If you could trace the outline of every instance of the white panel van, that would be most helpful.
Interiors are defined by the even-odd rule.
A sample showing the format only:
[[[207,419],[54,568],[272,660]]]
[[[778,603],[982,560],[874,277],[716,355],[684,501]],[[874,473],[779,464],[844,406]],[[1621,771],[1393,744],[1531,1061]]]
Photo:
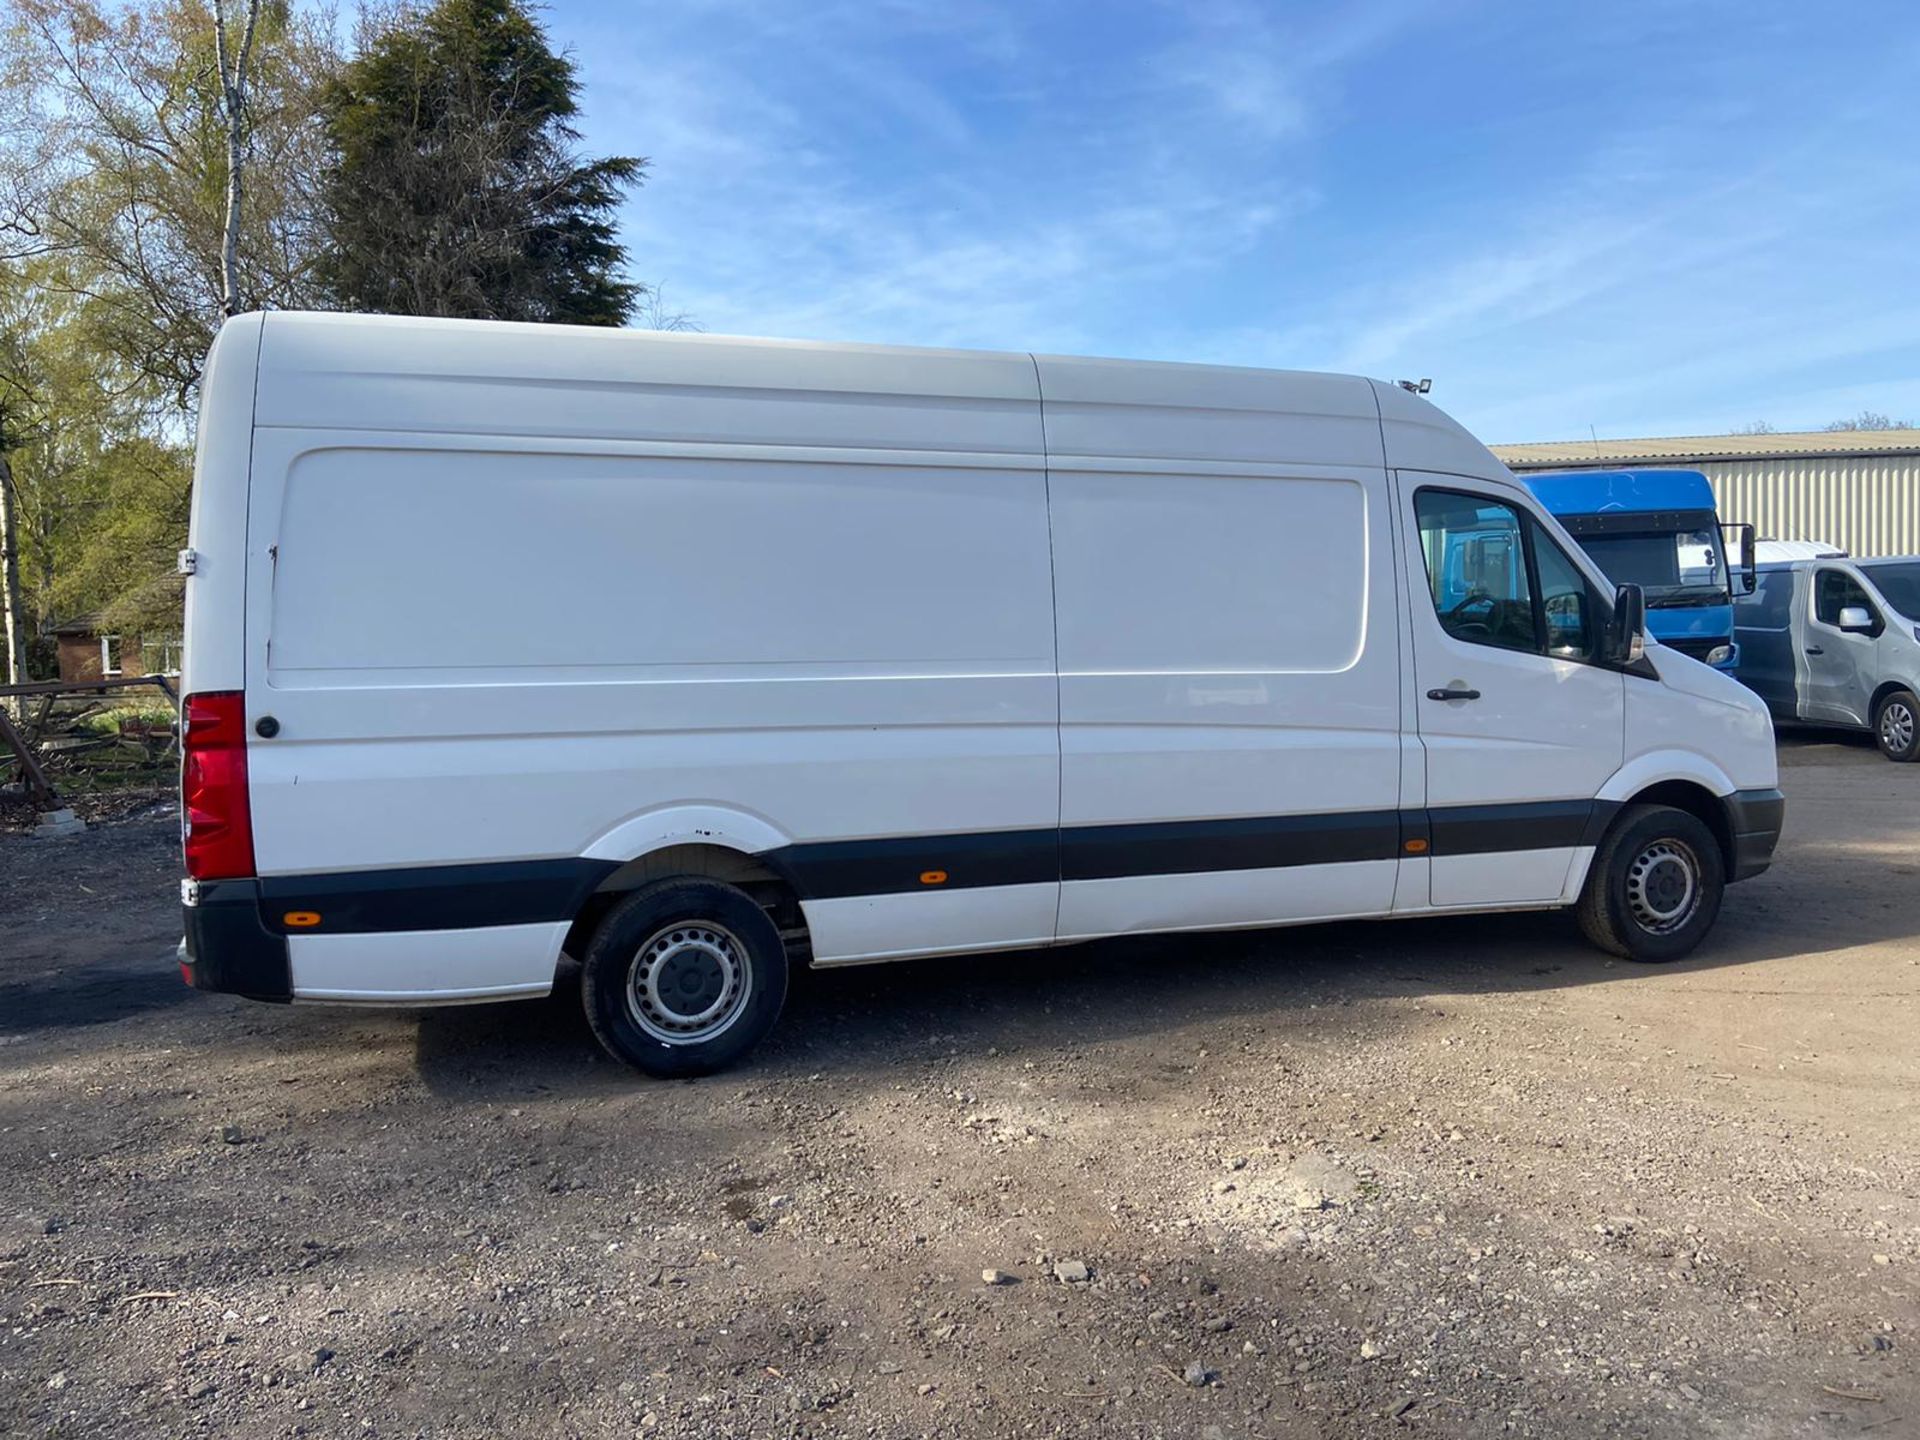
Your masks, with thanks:
[[[792,962],[825,966],[1152,933],[1448,912],[1573,906],[1597,944],[1642,960],[1685,955],[1714,923],[1724,885],[1766,868],[1782,822],[1770,720],[1751,691],[1639,635],[1639,593],[1614,590],[1489,452],[1427,402],[1392,385],[1322,374],[449,321],[281,313],[230,320],[208,361],[193,495],[185,663],[185,974],[192,985],[270,1000],[413,1006],[544,995],[565,955],[581,961],[587,1016],[610,1052],[651,1074],[697,1074],[733,1061],[774,1024]]]

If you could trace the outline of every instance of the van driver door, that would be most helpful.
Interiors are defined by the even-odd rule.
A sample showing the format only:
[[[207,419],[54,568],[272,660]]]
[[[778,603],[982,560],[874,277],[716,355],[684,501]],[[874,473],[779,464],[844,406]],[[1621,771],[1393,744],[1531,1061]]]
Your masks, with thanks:
[[[1413,652],[1412,703],[1425,762],[1430,904],[1446,907],[1546,902],[1562,896],[1578,848],[1596,843],[1599,820],[1593,797],[1623,762],[1625,676],[1598,663],[1608,603],[1555,535],[1538,521],[1514,488],[1485,480],[1402,470],[1397,476]]]

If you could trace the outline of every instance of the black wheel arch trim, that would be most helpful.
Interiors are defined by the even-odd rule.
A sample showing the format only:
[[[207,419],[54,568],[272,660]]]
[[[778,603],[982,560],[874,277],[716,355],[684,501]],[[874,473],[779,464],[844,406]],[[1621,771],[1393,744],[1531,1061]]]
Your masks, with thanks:
[[[611,860],[556,858],[422,867],[409,867],[262,878],[259,883],[263,924],[278,934],[386,932],[478,928],[551,922],[571,918],[602,881],[621,867]],[[284,917],[291,912],[319,916],[317,925],[290,927]]]
[[[1732,840],[1732,855],[1727,879],[1730,883],[1755,877],[1768,869],[1784,826],[1786,798],[1779,788],[1757,788],[1735,791],[1721,798]]]

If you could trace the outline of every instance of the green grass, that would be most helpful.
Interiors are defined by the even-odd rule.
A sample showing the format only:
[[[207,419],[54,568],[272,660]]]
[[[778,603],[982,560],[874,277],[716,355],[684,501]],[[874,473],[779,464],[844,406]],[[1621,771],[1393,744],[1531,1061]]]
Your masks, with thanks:
[[[76,729],[91,735],[115,735],[119,733],[123,721],[142,721],[160,730],[175,723],[175,714],[172,708],[163,702],[150,704],[118,706],[90,713],[77,722]]]

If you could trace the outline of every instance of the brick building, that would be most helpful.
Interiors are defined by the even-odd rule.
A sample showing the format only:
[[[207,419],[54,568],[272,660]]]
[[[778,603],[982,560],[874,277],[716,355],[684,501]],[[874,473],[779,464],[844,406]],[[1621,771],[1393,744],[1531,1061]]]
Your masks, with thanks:
[[[168,675],[178,674],[181,649],[178,637],[146,637],[102,628],[94,616],[73,619],[54,628],[60,680],[78,681],[156,673]]]

